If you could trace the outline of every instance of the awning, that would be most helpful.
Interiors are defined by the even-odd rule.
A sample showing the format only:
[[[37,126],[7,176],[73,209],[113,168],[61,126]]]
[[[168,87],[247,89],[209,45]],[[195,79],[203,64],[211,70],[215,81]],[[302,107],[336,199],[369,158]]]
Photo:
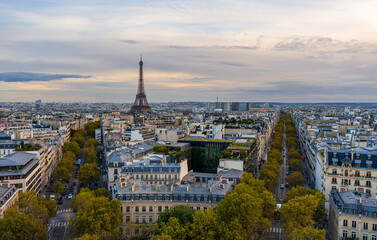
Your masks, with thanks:
[[[368,164],[372,165],[373,163],[374,162],[370,160],[366,160],[366,164]]]
[[[355,163],[361,164],[361,160],[356,160],[358,159],[354,160]]]
[[[334,162],[338,162],[338,158],[332,158],[333,163]]]

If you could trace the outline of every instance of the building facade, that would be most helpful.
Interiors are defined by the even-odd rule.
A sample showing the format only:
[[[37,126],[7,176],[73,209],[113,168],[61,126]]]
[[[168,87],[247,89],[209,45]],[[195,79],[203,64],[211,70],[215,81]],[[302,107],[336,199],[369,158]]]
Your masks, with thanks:
[[[369,197],[376,198],[377,196],[377,150],[370,150],[359,147],[354,148],[350,148],[334,150],[328,150],[326,164],[324,171],[324,192],[327,199],[328,200],[330,192],[334,189],[338,189],[339,191],[354,190],[366,193]]]
[[[365,240],[377,240],[377,199],[367,198],[367,194],[360,192],[351,190],[340,192],[336,189],[331,192],[330,199],[329,224],[328,230],[330,239],[334,240],[347,238]]]

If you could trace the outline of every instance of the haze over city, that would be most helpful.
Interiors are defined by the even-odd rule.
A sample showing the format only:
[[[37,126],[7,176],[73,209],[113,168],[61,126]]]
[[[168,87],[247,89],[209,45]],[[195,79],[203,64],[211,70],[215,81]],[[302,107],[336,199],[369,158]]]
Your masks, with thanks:
[[[9,1],[0,3],[0,29],[1,33],[0,50],[0,101],[34,101],[38,99],[45,101],[78,102],[133,102],[137,88],[139,57],[143,53],[145,87],[149,102],[178,101],[215,101],[217,96],[222,101],[332,102],[376,102],[377,50],[377,16],[375,12],[377,5],[375,1],[277,1],[137,1]]]

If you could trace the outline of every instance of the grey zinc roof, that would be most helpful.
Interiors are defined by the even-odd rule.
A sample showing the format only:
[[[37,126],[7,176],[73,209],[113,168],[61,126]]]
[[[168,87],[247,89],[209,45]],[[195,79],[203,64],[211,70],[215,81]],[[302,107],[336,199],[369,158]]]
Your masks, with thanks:
[[[16,152],[9,154],[3,158],[0,158],[0,167],[13,166],[23,166],[37,155],[35,154],[29,153],[21,151],[17,151],[19,152]]]
[[[230,169],[228,170],[222,170],[218,172],[218,175],[222,175],[223,177],[231,179],[234,178],[241,178],[241,177],[243,173],[243,171],[235,169]]]
[[[132,154],[127,150],[122,150],[124,151],[115,151],[110,154],[107,159],[108,162],[126,162],[132,160],[133,158]]]
[[[0,197],[6,193],[9,189],[9,187],[6,187],[0,186]]]

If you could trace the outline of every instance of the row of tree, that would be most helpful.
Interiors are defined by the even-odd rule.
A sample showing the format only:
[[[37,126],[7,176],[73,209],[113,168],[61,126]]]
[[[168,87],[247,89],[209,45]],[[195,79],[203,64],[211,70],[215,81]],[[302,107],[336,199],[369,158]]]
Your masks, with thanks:
[[[286,179],[290,186],[292,187],[301,185],[302,186],[304,182],[304,177],[302,173],[304,170],[304,165],[303,165],[301,156],[297,150],[298,148],[298,142],[295,128],[292,120],[290,115],[287,114],[285,124],[286,128],[285,133],[286,131],[286,145],[289,150],[287,154],[288,162],[288,163],[290,167],[293,171]]]
[[[48,200],[43,196],[39,196],[33,191],[19,192],[18,199],[13,207],[4,212],[4,217],[0,221],[0,239],[14,240],[27,239],[47,239],[47,230],[46,226],[48,219],[55,216],[57,212],[57,203],[53,200]]]
[[[174,207],[159,214],[158,229],[156,235],[151,239],[196,239],[200,240],[209,239],[257,239],[262,235],[266,233],[271,226],[269,219],[273,218],[276,207],[276,202],[272,194],[264,187],[264,182],[256,179],[249,173],[244,173],[242,179],[241,183],[237,185],[233,191],[229,191],[223,200],[219,202],[215,211],[212,209],[196,211],[187,206],[182,205]]]
[[[267,155],[267,161],[264,165],[263,169],[260,172],[259,179],[264,181],[266,188],[272,191],[274,186],[278,183],[278,181],[280,174],[280,169],[279,165],[282,164],[284,159],[281,156],[281,152],[283,148],[282,142],[283,140],[284,127],[284,123],[286,119],[286,114],[281,114],[279,122],[275,128],[275,131],[273,135],[273,140],[270,145],[270,149]]]
[[[99,142],[94,138],[90,138],[85,142],[84,147],[85,145],[84,154],[85,164],[81,167],[78,174],[80,183],[81,183],[85,186],[90,187],[91,183],[96,182],[100,180],[101,173],[98,169],[98,159],[97,154],[99,150]]]
[[[81,153],[81,147],[84,145],[86,133],[83,129],[78,129],[71,138],[71,141],[67,142],[62,146],[63,156],[54,170],[52,176],[55,180],[53,187],[53,191],[57,196],[57,200],[61,194],[65,191],[65,188],[63,182],[70,177],[74,170],[74,165],[77,157],[79,157]]]

